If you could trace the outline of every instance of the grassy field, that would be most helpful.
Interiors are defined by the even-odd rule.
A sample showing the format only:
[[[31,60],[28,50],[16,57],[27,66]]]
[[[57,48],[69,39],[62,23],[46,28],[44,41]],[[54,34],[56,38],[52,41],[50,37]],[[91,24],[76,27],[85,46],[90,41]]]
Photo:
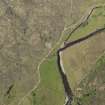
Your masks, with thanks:
[[[78,44],[79,45],[75,45],[70,48],[67,49],[63,52],[62,57],[63,62],[65,70],[66,70],[68,78],[72,88],[74,89],[74,88],[87,74],[92,66],[100,55],[101,54],[105,51],[105,33],[103,32],[99,34],[98,34],[90,39]]]
[[[49,58],[41,65],[40,72],[41,78],[41,82],[37,89],[31,93],[31,95],[24,100],[23,104],[20,105],[62,105],[63,102],[64,104],[64,97],[65,99],[64,95],[65,97],[63,86],[60,75],[58,69],[56,59],[57,59],[56,56],[53,56]],[[27,101],[27,98],[30,102],[30,104],[26,104],[25,102]]]
[[[91,15],[89,19],[76,30],[71,36],[68,41],[72,41],[84,36],[94,31],[99,28],[104,27],[105,25],[104,20],[105,22],[105,7],[102,7],[98,8],[94,9],[94,10]]]
[[[91,70],[91,72],[87,75],[85,79],[82,80],[80,84],[79,84],[77,89],[75,98],[74,99],[73,105],[78,105],[78,102],[81,105],[104,105],[105,103],[105,75],[104,77],[105,73],[105,54],[99,58],[94,66]]]

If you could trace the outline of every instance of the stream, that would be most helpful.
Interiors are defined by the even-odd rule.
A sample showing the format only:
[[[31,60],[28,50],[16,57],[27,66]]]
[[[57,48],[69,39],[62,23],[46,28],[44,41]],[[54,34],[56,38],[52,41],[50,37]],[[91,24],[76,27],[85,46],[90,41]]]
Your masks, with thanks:
[[[73,98],[73,93],[68,81],[66,74],[64,70],[64,68],[62,68],[61,63],[61,53],[66,49],[69,47],[74,46],[72,45],[79,44],[81,42],[86,40],[92,37],[97,35],[97,33],[99,33],[103,31],[104,29],[105,31],[105,27],[98,29],[95,31],[87,35],[86,36],[71,42],[69,42],[65,44],[64,43],[64,47],[58,49],[57,52],[57,61],[58,67],[62,80],[63,84],[66,97],[65,102],[65,104],[63,105],[71,105]]]

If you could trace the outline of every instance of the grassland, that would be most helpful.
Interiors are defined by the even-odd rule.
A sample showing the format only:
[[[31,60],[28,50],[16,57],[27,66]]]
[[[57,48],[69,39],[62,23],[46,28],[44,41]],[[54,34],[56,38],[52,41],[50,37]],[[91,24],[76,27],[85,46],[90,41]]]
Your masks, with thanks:
[[[64,95],[65,97],[63,86],[60,75],[58,69],[56,61],[56,58],[57,60],[56,56],[53,56],[49,58],[41,65],[40,72],[41,78],[41,82],[37,89],[31,93],[31,95],[24,100],[22,105],[25,105],[23,104],[28,105],[62,105],[63,102],[64,104],[64,97],[65,99]],[[30,103],[31,104],[24,103],[27,102],[27,99]]]
[[[71,85],[72,89],[74,89],[74,88],[87,74],[92,66],[100,55],[101,54],[105,51],[105,40],[104,42],[105,38],[105,34],[104,36],[105,33],[103,32],[99,34],[98,34],[94,37],[92,37],[92,38],[77,45],[73,46],[70,48],[66,49],[63,53],[62,58],[65,70],[66,70],[69,81]],[[98,42],[99,40],[99,44]]]
[[[88,7],[89,7],[95,3],[95,4],[104,2],[104,0],[73,0],[73,4],[72,5],[73,8],[70,12],[71,6],[71,1],[69,0],[7,0],[0,0],[0,105],[4,104],[7,105],[17,105],[20,100],[24,96],[32,89],[37,85],[38,78],[37,71],[37,67],[41,59],[50,51],[53,46],[57,42],[61,35],[61,31],[63,30],[65,24],[66,27],[67,26],[76,23],[80,18]],[[63,103],[64,99],[64,92],[62,84],[57,67],[56,62],[56,58],[57,57],[54,56],[47,58],[45,62],[42,64],[40,69],[41,75],[41,79],[42,81],[39,86],[38,89],[32,92],[29,97],[29,100],[25,99],[25,105],[35,104],[38,105],[50,105],[58,105]],[[55,48],[57,49],[61,46],[60,45]],[[12,86],[14,87],[10,89],[11,85]],[[30,103],[31,101],[32,99],[32,103]],[[65,35],[64,38],[65,40]],[[10,90],[9,92],[7,91]]]
[[[82,80],[80,84],[79,84],[77,89],[75,98],[74,99],[73,105],[78,105],[78,102],[81,105],[104,105],[105,103],[105,75],[104,77],[105,73],[105,52],[104,55],[103,55],[99,58],[94,66],[91,70],[91,72],[87,75],[85,79]]]
[[[36,91],[36,95],[37,97],[36,99],[38,103],[35,105],[39,105],[40,102],[41,105],[49,105],[51,103],[53,105],[59,105],[63,103],[64,103],[64,95],[65,97],[64,92],[63,85],[61,79],[58,69],[57,62],[55,62],[57,58],[55,57],[57,56],[53,57],[49,59],[48,60],[48,61],[43,64],[40,69],[41,71],[41,78],[42,76],[41,80],[41,84],[42,83]],[[51,100],[49,101],[46,100]],[[43,92],[44,90],[44,94]],[[39,99],[39,102],[38,101]],[[59,101],[60,100],[62,101]]]
[[[37,89],[30,93],[30,95],[25,98],[22,102],[21,105],[62,105],[64,102],[64,94],[63,85],[60,84],[62,84],[58,70],[57,66],[56,59],[55,55],[53,55],[54,53],[46,59],[45,62],[43,62],[40,68],[41,80],[41,82]],[[89,6],[90,6],[90,3],[92,6],[93,1],[90,1],[88,6],[87,3],[79,7],[84,8],[85,8],[84,12],[87,8],[84,7]],[[75,75],[72,76],[73,78],[69,78],[70,82],[71,85],[71,80],[73,80],[73,84],[75,84],[77,80],[73,76]],[[74,20],[74,24],[83,14],[79,14],[80,16]],[[70,69],[67,69],[67,72],[69,76],[70,76],[71,71],[68,70]],[[93,29],[96,29],[92,27],[92,29],[91,28],[87,31],[89,32],[94,30]],[[55,50],[61,46],[59,44]],[[69,59],[69,51],[68,54],[66,52],[65,55],[66,53]],[[75,17],[76,15],[76,14],[73,9],[74,15]],[[68,65],[69,65],[68,62],[64,61]],[[68,36],[64,36],[64,40],[65,38],[66,37]],[[100,26],[98,23],[97,26]],[[89,26],[91,25],[89,22]],[[83,27],[84,26],[82,26],[81,31]],[[98,0],[97,4],[99,2]],[[71,68],[71,66],[68,67]],[[102,23],[101,25],[103,26]],[[76,0],[75,2],[77,2]],[[83,10],[82,8],[81,10]],[[75,11],[77,11],[76,9]],[[93,23],[95,23],[94,21]],[[79,48],[78,50],[80,50]],[[69,74],[68,72],[69,71]]]
[[[17,105],[18,103],[21,99],[23,97],[32,89],[38,84],[39,78],[38,74],[37,73],[37,67],[39,63],[44,56],[48,54],[48,53],[58,40],[60,36],[64,26],[64,15],[67,12],[65,7],[70,7],[68,2],[67,1],[69,0],[63,0],[62,2],[58,0],[51,0],[48,2],[45,0],[8,0],[10,1],[4,0],[0,0],[0,105],[4,104],[7,105]],[[10,88],[13,84],[13,88],[10,89]]]

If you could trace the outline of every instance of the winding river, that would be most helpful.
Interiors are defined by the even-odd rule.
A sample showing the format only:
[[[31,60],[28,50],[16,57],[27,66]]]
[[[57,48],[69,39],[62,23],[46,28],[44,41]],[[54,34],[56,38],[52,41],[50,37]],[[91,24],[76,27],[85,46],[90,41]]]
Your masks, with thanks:
[[[63,83],[66,96],[65,105],[71,105],[71,103],[73,99],[73,93],[71,88],[70,87],[66,74],[64,70],[64,68],[62,68],[61,59],[61,53],[66,49],[69,47],[73,46],[73,45],[81,43],[81,42],[86,40],[92,37],[97,35],[97,33],[99,33],[103,31],[104,29],[105,31],[105,27],[98,29],[95,31],[87,35],[86,36],[71,42],[69,42],[65,44],[64,43],[64,47],[58,49],[57,54],[57,62],[59,70],[62,80]]]

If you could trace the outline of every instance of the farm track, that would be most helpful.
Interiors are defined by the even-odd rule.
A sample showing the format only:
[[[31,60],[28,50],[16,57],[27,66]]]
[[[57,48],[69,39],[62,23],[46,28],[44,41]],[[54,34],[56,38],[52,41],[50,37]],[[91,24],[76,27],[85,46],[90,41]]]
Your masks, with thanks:
[[[60,37],[58,42],[56,44],[48,53],[39,63],[37,67],[37,72],[39,77],[39,81],[38,81],[37,85],[36,85],[23,97],[21,99],[17,105],[21,105],[21,104],[28,95],[30,95],[30,94],[33,90],[37,89],[41,81],[40,80],[41,76],[40,78],[40,70],[39,70],[41,65],[47,58],[54,50],[61,42],[65,34],[63,34],[69,30],[72,30],[69,35],[69,38],[73,32],[80,27],[80,24],[83,24],[87,19],[87,17],[88,19],[91,13],[92,13],[93,9],[102,6],[100,7],[105,6],[104,4],[98,4],[100,5],[95,5],[89,8],[84,16],[82,17],[81,18],[76,24],[73,24],[73,25],[66,28],[65,27],[61,34],[61,37]],[[66,41],[69,39],[64,40]],[[66,103],[65,105],[67,105]]]

